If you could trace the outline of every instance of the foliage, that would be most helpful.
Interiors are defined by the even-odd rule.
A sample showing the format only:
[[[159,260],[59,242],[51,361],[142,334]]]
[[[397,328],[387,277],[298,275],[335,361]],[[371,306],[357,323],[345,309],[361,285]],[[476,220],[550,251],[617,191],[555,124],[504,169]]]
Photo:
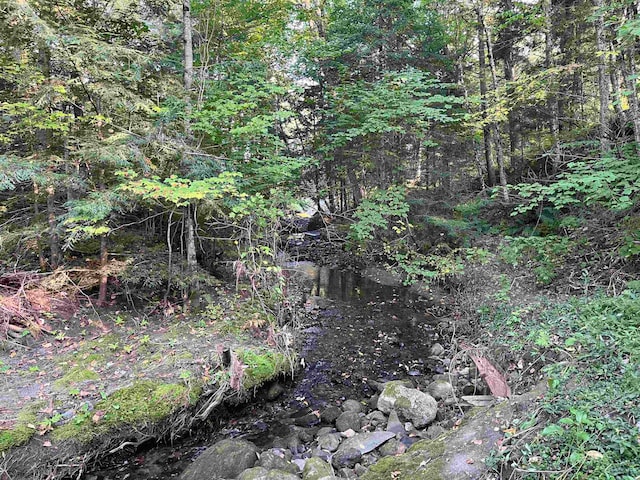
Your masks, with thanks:
[[[391,229],[397,235],[406,233],[411,226],[408,222],[407,217],[409,206],[406,200],[406,192],[403,187],[393,186],[385,190],[374,190],[358,207],[354,215],[356,221],[350,227],[349,238],[358,245],[366,245],[368,241],[381,238],[377,231]]]
[[[611,152],[606,156],[592,160],[569,162],[567,171],[558,175],[558,181],[549,184],[535,183],[516,185],[516,190],[525,202],[516,207],[511,215],[515,215],[532,210],[542,203],[547,202],[557,209],[561,209],[571,205],[583,204],[587,206],[602,205],[613,210],[620,211],[628,209],[635,205],[640,187],[640,159],[632,145],[626,145],[621,155],[616,156]]]
[[[573,243],[567,236],[547,235],[549,236],[511,237],[507,236],[504,238],[505,242],[500,246],[500,256],[503,261],[513,266],[522,265],[527,265],[532,267],[538,281],[541,285],[547,285],[553,281],[557,275],[557,269],[563,265],[565,256],[573,247]]]
[[[537,431],[537,435],[519,448],[521,457],[517,461],[518,467],[530,472],[533,479],[537,470],[566,471],[569,477],[579,479],[634,479],[639,473],[637,460],[640,450],[637,440],[639,432],[635,419],[640,415],[640,376],[637,369],[640,362],[638,341],[640,302],[639,292],[632,286],[618,297],[601,296],[576,300],[559,306],[536,308],[536,315],[527,315],[508,328],[517,330],[510,337],[509,343],[525,338],[528,345],[519,344],[521,348],[534,348],[542,359],[554,352],[570,352],[570,361],[549,365],[545,371],[549,377],[550,392],[542,402],[542,409],[550,417]],[[504,318],[513,314],[504,311],[493,319]]]

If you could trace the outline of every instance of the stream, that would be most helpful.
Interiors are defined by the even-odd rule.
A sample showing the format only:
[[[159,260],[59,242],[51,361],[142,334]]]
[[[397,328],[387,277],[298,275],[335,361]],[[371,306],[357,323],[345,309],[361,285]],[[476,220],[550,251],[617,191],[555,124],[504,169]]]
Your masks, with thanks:
[[[274,400],[268,401],[266,393],[247,405],[227,410],[215,432],[177,440],[173,445],[158,445],[125,459],[107,459],[103,465],[84,477],[88,480],[138,480],[178,478],[195,457],[210,445],[225,438],[241,438],[251,441],[262,450],[276,447],[287,448],[304,456],[305,444],[311,443],[315,429],[326,424],[320,422],[319,413],[341,405],[348,399],[367,404],[376,395],[378,386],[386,381],[410,378],[415,386],[422,390],[431,382],[434,374],[443,374],[448,368],[446,354],[435,357],[430,356],[431,345],[441,340],[437,328],[438,320],[426,313],[430,303],[382,275],[376,281],[354,272],[316,266],[308,261],[288,265],[292,272],[304,275],[309,286],[309,299],[305,305],[310,321],[305,325],[301,355],[304,367],[295,379],[272,388],[283,392]],[[446,428],[449,415],[444,411],[436,420]],[[292,436],[296,438],[292,447]]]

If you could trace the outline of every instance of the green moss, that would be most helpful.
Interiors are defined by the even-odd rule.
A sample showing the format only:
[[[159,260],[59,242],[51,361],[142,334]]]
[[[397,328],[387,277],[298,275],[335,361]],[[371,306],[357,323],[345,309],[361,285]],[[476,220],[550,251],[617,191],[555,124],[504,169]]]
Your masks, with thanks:
[[[74,384],[89,380],[99,380],[100,376],[96,372],[92,370],[80,367],[74,367],[65,375],[59,379],[54,382],[54,387],[58,389],[63,389]]]
[[[261,351],[246,350],[238,352],[239,359],[248,367],[244,372],[243,386],[246,390],[262,384],[269,380],[286,371],[290,368],[291,364],[290,358],[278,352],[265,350]]]
[[[38,420],[37,415],[38,410],[44,406],[44,402],[34,402],[24,407],[18,415],[16,423],[12,429],[0,431],[0,453],[13,447],[22,445],[28,442],[35,433],[35,426]]]
[[[361,479],[366,480],[387,480],[392,478],[399,480],[446,480],[442,474],[444,463],[443,457],[445,446],[443,441],[422,441],[415,444],[407,453],[397,456],[384,457],[375,464],[374,463]]]
[[[54,430],[51,435],[58,439],[67,439],[72,438],[82,441],[90,440],[96,434],[105,432],[117,426],[132,425],[148,422],[159,421],[167,417],[179,407],[196,402],[201,392],[201,387],[190,387],[180,384],[164,384],[152,381],[141,381],[131,386],[117,391],[95,405],[95,411],[105,412],[104,416],[99,423],[94,424],[89,413],[80,414],[68,424]]]

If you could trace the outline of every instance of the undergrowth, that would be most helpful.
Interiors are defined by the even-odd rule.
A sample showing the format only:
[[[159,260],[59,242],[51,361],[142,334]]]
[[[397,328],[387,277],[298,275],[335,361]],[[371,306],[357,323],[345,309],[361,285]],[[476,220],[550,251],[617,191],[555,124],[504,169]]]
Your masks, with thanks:
[[[530,351],[549,364],[543,369],[548,379],[549,392],[541,402],[538,414],[515,425],[506,433],[513,436],[513,441],[508,439],[491,464],[516,478],[529,479],[548,478],[586,480],[634,480],[640,477],[640,282],[629,282],[627,290],[617,297],[600,296],[578,299],[557,306],[543,305],[526,311],[504,308],[485,312],[485,319],[493,330],[514,332],[504,340],[513,351]]]

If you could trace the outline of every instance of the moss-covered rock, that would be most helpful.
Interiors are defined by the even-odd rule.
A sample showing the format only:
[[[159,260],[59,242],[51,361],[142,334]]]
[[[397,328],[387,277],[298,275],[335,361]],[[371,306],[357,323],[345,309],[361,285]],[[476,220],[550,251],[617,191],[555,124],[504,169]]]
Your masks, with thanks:
[[[38,410],[44,406],[43,402],[35,402],[23,408],[17,417],[15,425],[11,428],[6,430],[0,430],[0,452],[3,452],[11,448],[25,444],[29,441],[36,431],[37,415]]]

